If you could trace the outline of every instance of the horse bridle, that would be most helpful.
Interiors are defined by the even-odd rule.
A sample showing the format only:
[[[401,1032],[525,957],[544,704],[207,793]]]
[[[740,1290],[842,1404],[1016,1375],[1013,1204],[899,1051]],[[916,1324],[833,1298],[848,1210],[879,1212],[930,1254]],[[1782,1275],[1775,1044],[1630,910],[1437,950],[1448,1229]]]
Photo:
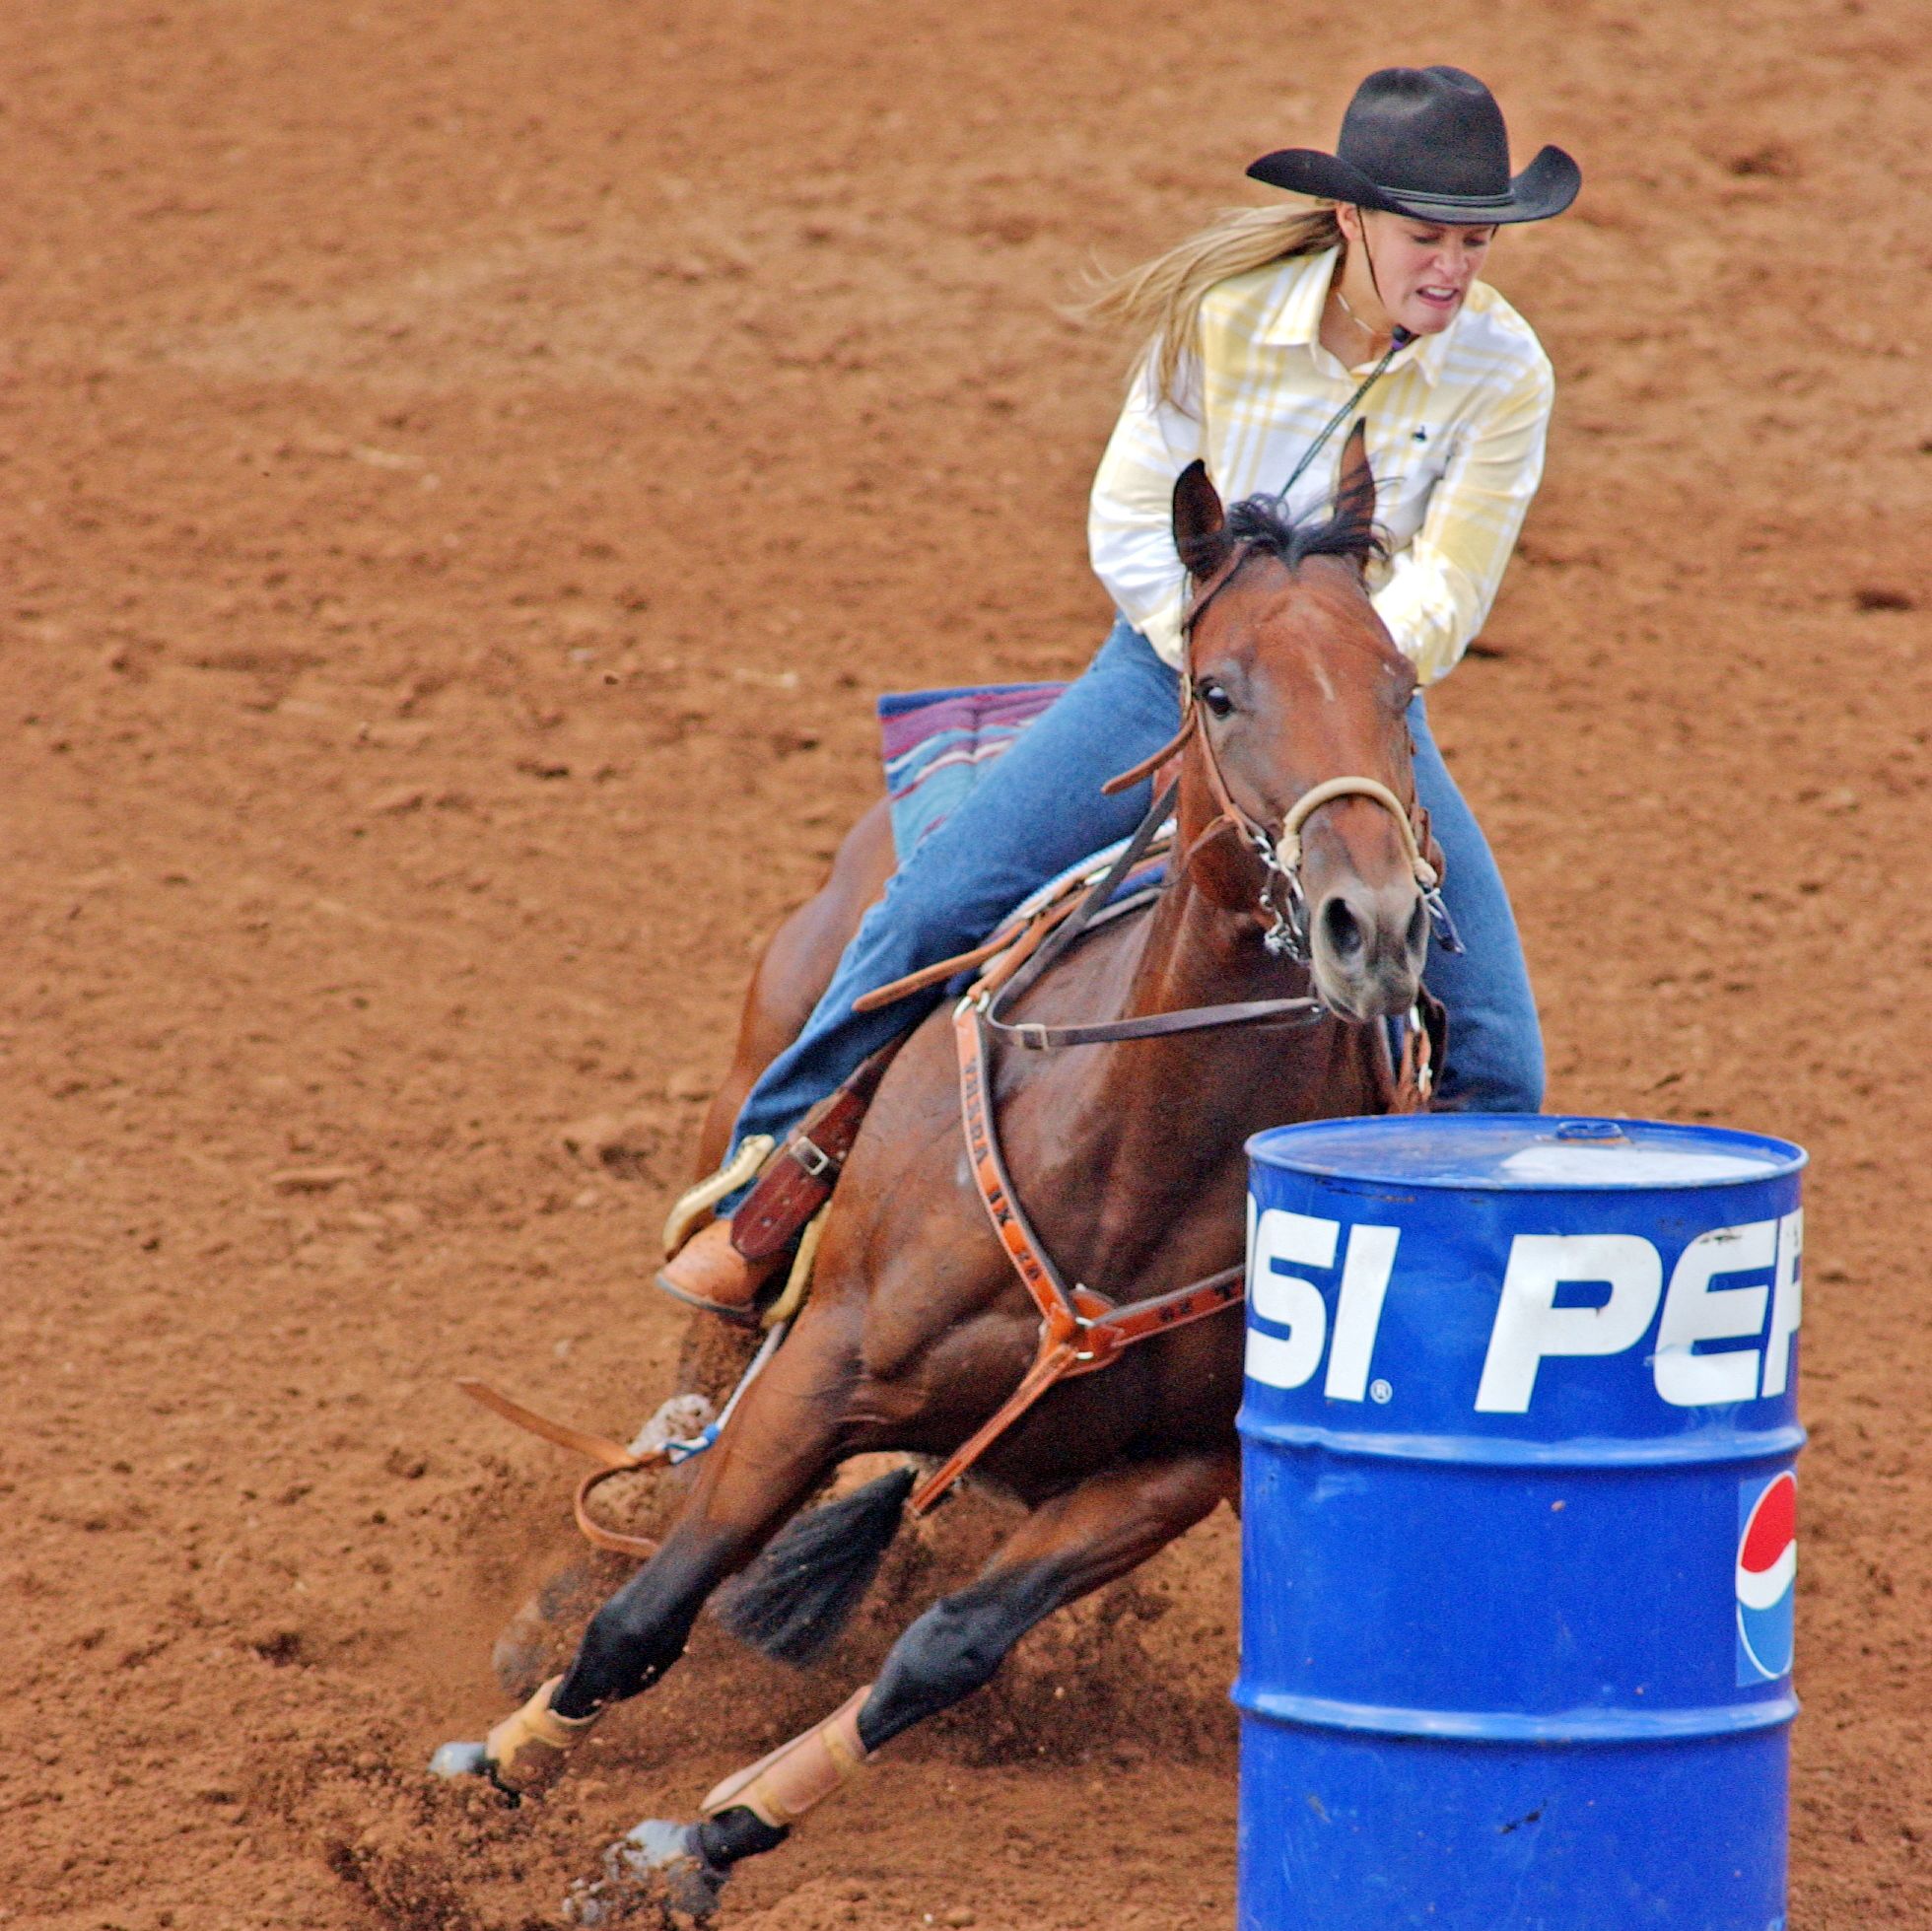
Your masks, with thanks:
[[[1406,806],[1386,785],[1365,776],[1347,775],[1324,780],[1300,794],[1286,810],[1278,835],[1235,799],[1209,730],[1204,723],[1193,657],[1194,633],[1205,613],[1261,546],[1242,543],[1221,575],[1192,598],[1179,626],[1185,646],[1182,684],[1183,724],[1174,738],[1148,758],[1106,784],[1109,794],[1132,788],[1177,755],[1197,733],[1216,813],[1182,856],[1183,869],[1210,840],[1231,829],[1255,852],[1265,873],[1260,902],[1270,921],[1263,938],[1270,953],[1307,965],[1310,939],[1306,902],[1300,878],[1304,829],[1312,815],[1344,795],[1364,797],[1382,807],[1396,823],[1405,855],[1438,942],[1448,951],[1462,950],[1442,897],[1440,873],[1426,857],[1427,819],[1418,802]]]

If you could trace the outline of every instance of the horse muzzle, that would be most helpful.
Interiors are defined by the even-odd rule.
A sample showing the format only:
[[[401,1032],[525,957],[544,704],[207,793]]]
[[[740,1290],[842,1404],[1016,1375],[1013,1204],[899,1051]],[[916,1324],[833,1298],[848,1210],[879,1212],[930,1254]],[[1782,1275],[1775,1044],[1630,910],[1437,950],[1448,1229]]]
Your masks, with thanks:
[[[1338,884],[1309,909],[1309,962],[1316,992],[1329,1010],[1347,1021],[1362,1022],[1408,1012],[1417,997],[1429,935],[1429,914],[1422,890],[1407,878],[1380,886],[1352,880]]]

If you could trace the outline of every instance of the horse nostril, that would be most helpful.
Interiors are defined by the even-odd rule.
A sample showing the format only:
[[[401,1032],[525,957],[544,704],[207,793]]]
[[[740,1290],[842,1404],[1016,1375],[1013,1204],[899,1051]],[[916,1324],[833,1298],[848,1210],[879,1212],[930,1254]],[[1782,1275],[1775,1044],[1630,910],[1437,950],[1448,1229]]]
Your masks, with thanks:
[[[1323,933],[1337,958],[1344,961],[1353,961],[1364,950],[1364,935],[1357,917],[1344,898],[1338,894],[1327,900],[1322,913]]]

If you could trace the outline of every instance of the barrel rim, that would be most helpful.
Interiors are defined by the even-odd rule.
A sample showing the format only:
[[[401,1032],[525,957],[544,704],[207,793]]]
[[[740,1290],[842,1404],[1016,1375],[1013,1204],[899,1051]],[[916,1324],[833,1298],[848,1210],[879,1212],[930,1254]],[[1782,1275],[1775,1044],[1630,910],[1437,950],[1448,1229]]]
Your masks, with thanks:
[[[1239,1678],[1229,1693],[1245,1719],[1296,1727],[1440,1743],[1568,1745],[1652,1745],[1692,1742],[1787,1726],[1799,1715],[1800,1704],[1786,1677],[1779,1694],[1698,1707],[1628,1708],[1601,1707],[1552,1712],[1455,1711],[1372,1704],[1257,1687]]]
[[[1807,1445],[1808,1431],[1796,1420],[1748,1430],[1714,1424],[1670,1435],[1553,1435],[1541,1437],[1443,1430],[1381,1430],[1266,1418],[1252,1414],[1246,1395],[1236,1417],[1241,1440],[1283,1452],[1318,1452],[1337,1457],[1470,1468],[1519,1468],[1577,1475],[1751,1464],[1787,1464]]]
[[[1402,1190],[1487,1194],[1583,1196],[1669,1192],[1702,1192],[1762,1184],[1802,1172],[1811,1161],[1807,1150],[1793,1141],[1753,1131],[1697,1124],[1581,1113],[1435,1115],[1426,1113],[1293,1122],[1260,1131],[1248,1138],[1243,1148],[1253,1165],[1301,1174],[1328,1183],[1355,1183]],[[1552,1138],[1562,1126],[1632,1128],[1711,1148],[1746,1147],[1767,1162],[1760,1170],[1732,1175],[1616,1181],[1519,1179],[1505,1174],[1443,1176],[1380,1170],[1361,1161],[1337,1163],[1295,1158],[1292,1148],[1335,1136],[1339,1130],[1399,1141],[1422,1136],[1447,1117],[1460,1129],[1481,1132],[1532,1126]]]

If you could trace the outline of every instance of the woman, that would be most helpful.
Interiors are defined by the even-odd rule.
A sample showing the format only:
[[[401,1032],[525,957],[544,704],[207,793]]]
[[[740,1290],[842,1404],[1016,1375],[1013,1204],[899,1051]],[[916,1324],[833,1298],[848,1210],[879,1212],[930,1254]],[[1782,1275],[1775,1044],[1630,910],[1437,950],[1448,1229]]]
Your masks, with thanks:
[[[1169,740],[1177,725],[1184,574],[1170,536],[1173,483],[1200,456],[1224,500],[1278,493],[1297,518],[1319,513],[1333,498],[1345,425],[1362,415],[1391,559],[1370,578],[1375,608],[1426,686],[1449,672],[1483,624],[1539,478],[1554,382],[1529,325],[1478,277],[1498,226],[1555,216],[1571,203],[1581,178],[1569,156],[1548,147],[1512,180],[1503,118],[1486,87],[1460,69],[1385,69],[1363,82],[1346,114],[1335,154],[1285,149],[1255,162],[1251,177],[1327,204],[1306,213],[1236,212],[1112,286],[1093,307],[1149,338],[1092,490],[1091,561],[1122,614],[1089,668],[1004,754],[963,803],[910,856],[862,922],[802,1034],[760,1076],[736,1122],[734,1147],[762,1134],[778,1141],[870,1054],[936,1002],[939,992],[863,1016],[851,1008],[862,994],[971,946],[1045,880],[1132,830],[1151,803],[1146,788],[1110,800],[1099,786]],[[1417,791],[1447,860],[1445,896],[1466,951],[1430,955],[1427,983],[1449,1010],[1451,1041],[1437,1104],[1472,1110],[1537,1112],[1544,1067],[1537,1017],[1512,914],[1487,845],[1439,758],[1419,695],[1412,710]],[[692,1238],[658,1277],[673,1294],[724,1311],[745,1309],[776,1260],[746,1263],[722,1219]]]

